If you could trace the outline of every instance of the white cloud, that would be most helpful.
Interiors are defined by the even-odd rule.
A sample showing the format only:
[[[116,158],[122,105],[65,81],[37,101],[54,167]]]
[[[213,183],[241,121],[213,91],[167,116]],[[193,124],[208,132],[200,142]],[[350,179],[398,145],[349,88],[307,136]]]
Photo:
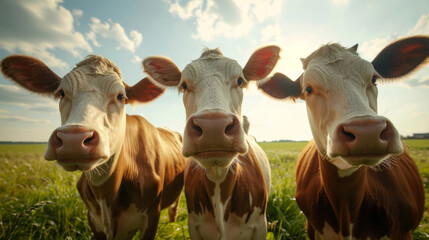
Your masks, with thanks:
[[[36,95],[25,90],[17,86],[12,85],[0,84],[0,102],[9,104],[23,108],[27,110],[37,111],[44,112],[58,112],[58,103],[54,100]]]
[[[51,51],[58,48],[68,52],[75,56],[79,56],[83,53],[91,51],[91,47],[82,34],[75,31],[73,14],[68,10],[61,6],[61,0],[23,0],[21,1],[1,1],[0,6],[0,14],[3,19],[7,19],[7,24],[0,24],[0,47],[12,53],[21,52],[41,59],[49,66],[63,68],[69,67],[67,63],[54,56]],[[79,9],[73,12],[77,18],[82,13]]]
[[[419,20],[415,26],[408,34],[408,35],[425,34],[429,34],[429,14],[424,14],[426,15],[422,15]]]
[[[120,24],[116,23],[109,24],[108,22],[102,23],[99,19],[95,18],[91,18],[91,23],[89,24],[91,31],[87,34],[91,35],[91,39],[96,42],[96,35],[99,35],[104,38],[110,38],[115,40],[119,43],[118,49],[125,48],[131,52],[135,52],[135,48],[140,44],[142,39],[142,35],[138,32],[134,30],[132,30],[129,38]],[[98,43],[94,45],[99,45]]]
[[[137,61],[137,60],[141,61],[141,58],[135,55],[136,48],[142,43],[143,38],[141,33],[135,30],[131,30],[129,37],[125,31],[123,27],[118,23],[114,23],[110,21],[103,23],[97,18],[92,17],[89,26],[91,30],[86,35],[87,39],[91,41],[95,46],[100,47],[101,45],[97,40],[97,35],[107,39],[114,39],[118,44],[117,50],[125,49],[134,54],[133,61]]]
[[[403,38],[407,36],[418,35],[429,35],[429,13],[421,16],[415,26],[411,29],[407,31],[402,33],[394,34],[385,38],[381,38],[373,39],[362,44],[358,51],[362,57],[370,61],[374,59],[381,50],[389,44],[397,39]],[[429,72],[429,68],[425,67],[426,68],[419,69],[411,75],[412,77],[403,80],[397,83],[405,87],[409,88],[412,87],[422,87],[429,88],[429,81],[428,77]]]
[[[271,25],[266,25],[261,31],[262,39],[261,37],[261,42],[277,41],[281,40],[282,37],[281,36],[282,30],[278,24],[273,25],[269,24]]]
[[[83,11],[79,9],[73,9],[72,12],[72,14],[75,18],[79,18],[83,16]]]
[[[427,35],[429,34],[429,14],[424,14],[426,15],[422,15],[414,27],[410,30],[406,32],[399,33],[390,35],[389,37],[373,39],[363,43],[358,50],[361,56],[370,61],[374,59],[377,54],[386,46],[390,43],[397,39],[402,38],[407,36],[418,35],[422,34]]]
[[[349,0],[331,0],[334,5],[344,5],[349,3]]]
[[[392,35],[385,38],[378,38],[367,41],[362,44],[358,48],[358,52],[360,53],[361,57],[369,61],[372,61],[382,49],[386,46],[396,38],[398,38]]]
[[[176,1],[173,3],[169,3],[170,5],[169,12],[173,14],[173,15],[177,15],[180,18],[184,20],[188,19],[193,16],[194,11],[199,10],[200,12],[203,4],[203,0],[190,0],[187,5],[184,7],[181,6],[178,1]]]
[[[1,119],[14,122],[29,123],[43,124],[50,125],[51,123],[51,121],[50,120],[42,119],[38,119],[28,118],[20,116],[10,116],[0,115],[0,119]]]
[[[217,36],[224,36],[228,38],[237,38],[245,35],[252,29],[256,22],[261,22],[280,13],[282,5],[282,0],[276,0],[267,1],[261,0],[247,0],[243,1],[235,0],[220,0],[216,1],[212,0],[192,0],[183,6],[176,0],[174,2],[168,1],[169,7],[169,12],[183,20],[187,20],[191,19],[195,21],[196,25],[196,32],[192,37],[206,41],[210,41]]]

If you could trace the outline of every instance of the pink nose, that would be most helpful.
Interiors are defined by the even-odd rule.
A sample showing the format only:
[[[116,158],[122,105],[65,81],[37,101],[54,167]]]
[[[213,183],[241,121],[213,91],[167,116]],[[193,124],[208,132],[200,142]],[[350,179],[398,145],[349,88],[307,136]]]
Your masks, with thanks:
[[[185,129],[184,144],[184,149],[183,154],[188,157],[194,153],[213,151],[220,151],[241,152],[245,151],[244,136],[244,131],[241,126],[241,123],[235,115],[216,112],[212,113],[207,113],[193,116],[189,118]]]
[[[60,128],[54,131],[51,136],[48,143],[48,149],[45,155],[46,159],[50,160],[57,159],[66,159],[85,158],[89,158],[90,156],[99,145],[99,136],[97,132],[86,128],[81,126],[68,126],[65,128]]]
[[[357,120],[347,123],[338,125],[335,131],[333,140],[341,147],[343,154],[338,155],[359,154],[386,154],[393,153],[391,147],[397,145],[400,140],[396,130],[392,124],[387,120],[383,118],[379,118],[375,119]]]

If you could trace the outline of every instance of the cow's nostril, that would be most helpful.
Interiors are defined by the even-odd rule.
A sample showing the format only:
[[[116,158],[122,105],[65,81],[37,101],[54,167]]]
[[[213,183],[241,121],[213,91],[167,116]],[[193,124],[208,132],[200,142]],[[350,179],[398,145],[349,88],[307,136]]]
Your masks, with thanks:
[[[238,118],[232,118],[226,123],[227,125],[224,132],[226,136],[234,136],[238,133],[239,123],[237,119]]]
[[[55,148],[59,148],[59,147],[63,146],[63,142],[61,138],[58,135],[58,131],[55,135],[55,137],[51,143]]]
[[[348,137],[349,140],[355,140],[356,138],[354,134],[350,132],[347,132],[343,127],[342,132],[343,134]]]
[[[227,126],[225,130],[225,132],[227,135],[229,131],[233,128],[233,124],[231,124]]]
[[[191,122],[191,127],[192,135],[195,137],[201,137],[203,135],[203,131],[201,127],[200,127],[195,119],[194,118]]]
[[[83,144],[84,145],[88,146],[91,145],[97,144],[98,137],[97,132],[93,131],[89,132],[88,131],[88,136],[84,139]]]
[[[86,138],[84,141],[84,144],[87,144],[91,142],[93,138],[94,137],[88,137],[90,138]]]
[[[386,121],[386,125],[382,130],[380,134],[380,139],[383,141],[388,141],[392,139],[394,135],[393,130],[392,132],[392,128],[390,124],[391,123],[387,123]]]

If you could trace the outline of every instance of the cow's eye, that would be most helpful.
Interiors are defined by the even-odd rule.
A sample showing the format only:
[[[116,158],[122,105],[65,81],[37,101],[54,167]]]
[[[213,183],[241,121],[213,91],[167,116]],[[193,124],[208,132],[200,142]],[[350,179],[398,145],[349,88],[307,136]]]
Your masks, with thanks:
[[[239,77],[237,80],[237,82],[238,86],[242,86],[244,81],[243,78]]]
[[[309,86],[304,90],[308,93],[306,94],[310,94],[314,91],[313,90],[311,86]]]
[[[183,90],[186,90],[187,88],[187,86],[186,82],[183,82],[182,85],[181,85]]]
[[[123,100],[124,102],[125,98],[124,94],[120,93],[117,95],[117,100],[122,102]]]
[[[62,90],[58,90],[60,91],[58,92],[60,96],[60,98],[64,98],[65,96],[64,90],[60,89]]]
[[[376,84],[377,77],[375,76],[373,76],[371,81],[375,86]]]

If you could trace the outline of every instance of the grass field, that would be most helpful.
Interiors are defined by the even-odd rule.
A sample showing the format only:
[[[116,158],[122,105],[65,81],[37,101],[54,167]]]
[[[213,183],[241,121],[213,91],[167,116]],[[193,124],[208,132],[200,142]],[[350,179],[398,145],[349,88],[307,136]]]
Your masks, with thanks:
[[[53,162],[44,161],[43,156],[45,144],[28,144],[26,145],[0,145],[0,239],[91,239],[92,234],[87,223],[85,206],[81,200],[75,186],[80,175],[79,171],[71,173],[63,170]],[[272,189],[267,209],[267,213],[269,233],[266,239],[306,239],[305,226],[305,218],[297,206],[294,197],[295,186],[294,179],[295,163],[298,155],[307,142],[282,142],[280,143],[259,143],[268,155],[272,171]],[[187,223],[186,200],[183,195],[181,199],[178,222],[168,223],[167,212],[163,210],[156,239],[189,239]],[[429,201],[429,140],[406,140],[409,151],[419,167],[424,183],[426,196],[426,209],[428,209]],[[413,233],[414,239],[429,239],[429,218],[426,210],[423,219],[418,229]],[[137,234],[134,239],[139,239]]]

